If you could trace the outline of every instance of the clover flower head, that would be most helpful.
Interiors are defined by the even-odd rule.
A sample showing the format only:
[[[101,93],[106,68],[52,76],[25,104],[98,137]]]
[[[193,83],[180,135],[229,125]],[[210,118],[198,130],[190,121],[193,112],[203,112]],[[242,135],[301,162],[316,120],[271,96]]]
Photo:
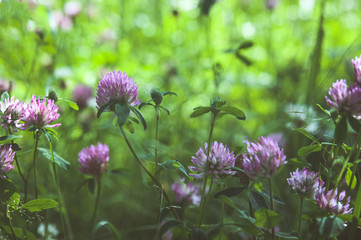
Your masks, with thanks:
[[[295,172],[290,173],[291,177],[287,179],[288,184],[291,186],[291,189],[302,197],[312,198],[313,199],[319,187],[323,185],[323,183],[320,179],[315,172],[309,171],[305,168],[303,168],[300,172],[298,168]]]
[[[93,91],[91,87],[81,84],[80,84],[76,86],[73,92],[73,94],[72,98],[77,104],[79,108],[79,109],[83,109],[87,106],[89,101],[93,96]]]
[[[247,146],[247,154],[243,154],[243,168],[246,173],[254,180],[258,178],[269,178],[275,173],[276,173],[279,167],[287,163],[285,153],[284,155],[284,150],[279,148],[278,142],[273,139],[269,137],[258,137],[259,142],[249,142],[247,138],[244,142]]]
[[[199,205],[201,200],[201,191],[200,186],[190,182],[187,184],[184,183],[184,177],[183,179],[182,177],[181,182],[175,182],[172,184],[172,188],[175,198],[177,202],[187,202],[195,205]]]
[[[344,191],[338,194],[338,189],[332,189],[327,192],[325,187],[319,187],[318,191],[317,191],[315,196],[317,204],[320,208],[331,212],[337,214],[351,214],[353,209],[354,208],[350,208],[350,196],[348,197],[344,200],[345,196],[346,196],[346,192]]]
[[[358,82],[356,83],[361,84],[361,55],[360,58],[356,57],[354,58],[356,59],[352,59],[352,63],[354,68],[354,72],[355,82]]]
[[[139,105],[141,101],[138,98],[138,88],[135,81],[134,83],[131,77],[130,79],[125,72],[118,71],[114,71],[108,73],[103,76],[97,87],[97,92],[96,101],[98,109],[110,102],[125,104],[127,104],[133,107]],[[109,107],[105,111],[112,111]]]
[[[192,157],[192,163],[195,165],[188,168],[191,170],[196,172],[200,172],[197,174],[189,174],[198,179],[204,177],[208,175],[212,175],[218,178],[222,175],[232,175],[237,172],[231,170],[235,163],[235,157],[234,153],[229,151],[228,147],[216,141],[215,140],[209,152],[208,163],[207,160],[207,155],[208,145],[209,144],[205,143],[205,148],[200,148],[196,154],[197,155]]]
[[[58,112],[58,108],[54,103],[54,101],[46,98],[42,99],[39,97],[37,100],[35,95],[33,95],[31,101],[30,105],[28,104],[25,110],[25,115],[22,119],[25,123],[23,129],[28,129],[31,125],[33,128],[40,129],[44,127],[58,127],[62,124],[53,124],[51,125],[52,122],[58,119],[60,115]]]
[[[17,131],[16,127],[20,129],[25,125],[19,121],[25,116],[25,112],[26,106],[23,102],[19,102],[19,100],[14,98],[14,96],[10,99],[8,98],[4,100],[4,103],[0,101],[0,109],[3,114],[4,115],[0,117],[2,121],[1,125],[4,129],[8,131],[11,127],[14,131]]]
[[[11,145],[2,145],[0,148],[0,177],[1,175],[4,179],[5,177],[5,173],[10,171],[13,169],[14,169],[13,161],[15,154],[16,153],[12,151]]]
[[[96,146],[92,145],[81,150],[81,151],[78,156],[80,156],[78,160],[81,165],[80,171],[85,174],[90,175],[92,175],[100,179],[101,175],[106,172],[108,168],[109,154],[109,148],[108,146],[104,144],[99,143]]]
[[[326,101],[329,106],[336,109],[341,113],[344,113],[357,116],[361,115],[361,88],[358,84],[354,84],[348,87],[346,80],[341,79],[332,84],[332,88],[329,89],[329,94],[331,99],[326,96]]]

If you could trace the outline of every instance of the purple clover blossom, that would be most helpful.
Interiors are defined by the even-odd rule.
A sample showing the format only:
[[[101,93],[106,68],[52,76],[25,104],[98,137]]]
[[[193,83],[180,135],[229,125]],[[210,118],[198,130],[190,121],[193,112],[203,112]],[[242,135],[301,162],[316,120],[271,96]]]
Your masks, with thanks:
[[[88,105],[88,101],[93,97],[93,91],[91,87],[84,85],[80,84],[76,86],[73,92],[73,94],[72,98],[77,104],[79,108],[79,109],[83,109]]]
[[[172,185],[172,189],[174,193],[175,198],[177,202],[188,202],[195,205],[199,205],[201,200],[201,191],[200,186],[196,185],[191,182],[187,184],[184,183],[184,177],[183,179],[182,177],[181,182],[174,182]]]
[[[360,58],[356,57],[354,58],[356,59],[352,59],[353,67],[354,67],[355,81],[356,83],[361,84],[361,55]]]
[[[287,179],[288,184],[291,186],[291,189],[302,197],[305,197],[314,199],[316,192],[317,191],[319,187],[323,185],[323,183],[320,179],[315,172],[309,171],[305,168],[303,168],[300,172],[298,168],[295,172],[290,173],[291,177]]]
[[[0,176],[3,176],[3,178],[7,178],[5,177],[5,173],[11,171],[15,166],[13,165],[13,161],[15,154],[15,152],[13,152],[11,146],[9,145],[2,145],[0,148]]]
[[[81,165],[80,171],[85,174],[92,175],[98,178],[98,180],[99,180],[103,173],[107,172],[109,157],[109,148],[108,146],[104,144],[98,143],[98,145],[96,146],[92,145],[81,150],[81,151],[78,156],[80,156],[78,160]]]
[[[232,175],[237,172],[231,170],[235,163],[235,158],[234,153],[229,151],[228,147],[215,141],[211,147],[209,154],[208,163],[207,162],[207,155],[208,143],[205,143],[205,148],[200,148],[196,154],[196,157],[192,156],[192,161],[195,166],[188,167],[191,171],[200,172],[197,174],[189,174],[197,179],[203,178],[208,175],[213,175],[219,178],[219,175]]]
[[[247,138],[244,142],[247,146],[248,153],[243,155],[243,168],[246,173],[254,180],[258,178],[269,178],[275,173],[276,173],[279,167],[287,163],[285,153],[284,155],[284,150],[279,148],[278,142],[271,138],[267,137],[258,138],[259,142],[249,142]]]
[[[19,102],[19,100],[14,98],[14,96],[10,99],[8,98],[4,100],[4,103],[0,102],[0,109],[3,114],[3,117],[0,117],[2,121],[1,126],[7,131],[12,127],[14,131],[17,131],[16,128],[22,129],[24,125],[24,124],[19,121],[24,117],[25,117],[25,111],[26,105],[22,103],[24,102]]]
[[[339,194],[338,193],[338,188],[329,190],[326,194],[326,189],[325,187],[321,188],[321,186],[316,193],[315,197],[317,202],[317,205],[322,209],[327,210],[333,213],[338,214],[348,214],[352,213],[353,208],[350,208],[350,196],[344,201],[345,195],[346,197],[346,193],[347,192],[343,191]]]
[[[135,81],[134,83],[131,77],[130,79],[125,72],[118,71],[114,71],[108,73],[104,75],[98,85],[97,94],[96,98],[97,108],[99,109],[106,104],[110,102],[120,103],[123,104],[127,104],[133,107],[139,105],[141,101],[138,98],[138,88]],[[113,109],[110,109],[109,107],[105,109],[109,111]]]
[[[345,113],[357,116],[361,115],[361,87],[356,84],[354,84],[348,87],[346,80],[341,79],[332,84],[332,88],[329,89],[329,94],[331,98],[330,100],[326,95],[326,101],[329,106],[336,109],[341,113]]]
[[[25,123],[23,129],[22,127],[23,130],[28,128],[32,126],[33,128],[40,129],[44,127],[58,127],[61,125],[60,123],[51,125],[50,124],[54,121],[58,119],[60,115],[58,112],[58,107],[55,105],[53,100],[45,98],[41,100],[40,96],[37,100],[35,95],[33,95],[31,101],[30,105],[28,104],[25,110],[25,115],[22,119]]]

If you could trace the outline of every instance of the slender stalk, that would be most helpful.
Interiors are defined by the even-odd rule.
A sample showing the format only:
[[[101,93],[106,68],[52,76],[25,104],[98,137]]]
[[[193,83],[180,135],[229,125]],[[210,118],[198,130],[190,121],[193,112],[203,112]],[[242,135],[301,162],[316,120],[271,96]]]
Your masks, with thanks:
[[[273,198],[272,183],[271,178],[269,178],[269,185],[270,199],[270,203],[271,209],[273,212],[274,208]],[[273,240],[275,235],[275,228],[272,228],[272,235],[271,239]]]
[[[155,143],[155,162],[156,166],[155,167],[155,176],[159,181],[158,163],[159,165],[158,160],[158,137],[159,121],[159,109],[157,108],[155,109],[156,113],[156,126]]]
[[[250,200],[248,201],[249,203],[250,217],[254,218],[253,208]],[[256,237],[254,236],[251,238],[254,240],[256,240]]]
[[[21,177],[25,184],[25,178],[21,170],[20,165],[18,161],[16,153],[15,152],[15,157],[14,155],[16,165],[19,173]],[[9,127],[8,131],[9,135],[12,135],[11,127],[9,126],[7,127]],[[12,139],[11,144],[14,144],[14,142]]]
[[[58,177],[56,171],[56,167],[53,154],[52,142],[49,142],[49,146],[51,154],[52,165],[53,169],[53,174],[54,172],[53,178],[57,193],[58,196],[59,206],[60,215],[61,225],[64,235],[65,238],[67,238],[67,233],[64,222],[64,218],[62,208],[62,201],[61,197],[59,184]]]
[[[208,177],[207,175],[204,179],[203,187],[202,192],[200,205],[199,212],[197,220],[197,226],[200,227],[202,220],[202,214],[204,206],[206,186],[207,184]],[[210,131],[207,144],[208,144],[207,149],[206,165],[208,166],[209,164],[209,155],[211,146],[211,142],[214,126],[215,126],[216,116],[212,114],[211,117],[211,122]]]
[[[302,196],[300,196],[300,208],[299,212],[298,227],[299,238],[300,240],[302,239],[301,236],[301,226],[302,216],[303,200],[304,200]]]
[[[33,160],[34,176],[34,185],[35,199],[37,199],[38,195],[37,189],[36,172],[36,161],[37,149],[40,133],[38,130],[35,134],[35,142],[33,152]]]
[[[214,175],[212,175],[210,184],[209,188],[208,193],[206,196],[204,205],[201,212],[200,224],[200,226],[202,222],[205,214],[205,209],[207,208],[208,202],[209,201],[212,189],[214,180]]]
[[[91,223],[91,228],[93,228],[95,221],[96,214],[99,203],[100,196],[101,190],[101,180],[99,176],[97,179],[97,186],[98,184],[97,190],[97,194],[96,198],[95,205],[93,212]]]
[[[139,165],[146,173],[157,186],[162,190],[165,197],[168,203],[168,204],[172,205],[172,203],[168,195],[159,182],[148,170],[141,161],[134,150],[129,141],[125,133],[123,128],[120,125],[120,129],[124,139],[126,142],[136,161]],[[180,218],[178,214],[174,208],[172,208],[172,211],[175,217],[179,220],[180,220]]]

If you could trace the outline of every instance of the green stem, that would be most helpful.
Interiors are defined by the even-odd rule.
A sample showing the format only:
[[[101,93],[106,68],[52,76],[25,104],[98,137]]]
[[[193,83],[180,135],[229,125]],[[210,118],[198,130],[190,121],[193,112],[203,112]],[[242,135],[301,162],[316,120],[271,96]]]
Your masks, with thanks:
[[[91,228],[95,227],[94,226],[96,214],[99,203],[101,190],[101,180],[99,176],[97,179],[97,186],[98,184],[97,190],[97,194],[96,198],[95,205],[93,212],[91,223]]]
[[[208,177],[207,175],[204,179],[203,187],[202,192],[200,205],[199,212],[197,220],[197,226],[200,227],[202,219],[202,213],[204,206],[206,186],[207,184]],[[212,114],[211,117],[211,122],[210,131],[207,143],[208,144],[207,148],[206,166],[210,165],[209,164],[209,156],[211,145],[211,141],[213,133],[214,125],[215,127],[216,116]]]
[[[156,108],[156,127],[155,144],[155,165],[156,163],[155,170],[155,177],[159,180],[158,163],[158,137],[159,121],[159,110],[160,109]]]
[[[122,127],[120,125],[120,129],[124,139],[126,142],[130,150],[139,166],[142,168],[155,184],[162,190],[165,197],[169,205],[173,205],[168,195],[160,183],[148,170],[141,161],[134,150],[129,141]],[[174,208],[172,208],[172,211],[176,219],[180,220],[180,218],[178,214]]]
[[[250,213],[250,217],[254,218],[253,208],[250,200],[248,201],[249,205]],[[256,240],[256,237],[254,236],[251,238],[254,240]]]
[[[299,239],[301,240],[301,226],[302,216],[303,200],[304,200],[302,196],[300,196],[300,206],[298,223],[298,227]]]
[[[200,227],[202,223],[205,213],[206,208],[207,210],[208,201],[209,201],[212,189],[214,180],[214,175],[212,175],[210,184],[209,188],[208,193],[205,198],[205,202],[202,209],[201,210],[201,214],[199,226]]]
[[[56,171],[56,167],[54,159],[53,151],[52,142],[49,142],[49,146],[51,154],[52,165],[53,169],[53,174],[54,172],[53,178],[57,193],[58,196],[59,206],[60,215],[61,225],[64,235],[65,238],[67,238],[67,232],[65,228],[64,219],[62,208],[62,201],[61,197],[59,184],[58,177]]]
[[[269,184],[270,200],[270,204],[272,212],[274,209],[273,196],[272,185],[272,181],[270,177],[269,180]],[[275,235],[275,228],[272,228],[272,235],[271,239],[273,240]]]
[[[33,152],[33,160],[34,176],[34,185],[35,199],[37,199],[38,195],[37,189],[36,172],[36,160],[37,150],[38,142],[40,134],[40,131],[37,131],[35,134],[35,142]]]

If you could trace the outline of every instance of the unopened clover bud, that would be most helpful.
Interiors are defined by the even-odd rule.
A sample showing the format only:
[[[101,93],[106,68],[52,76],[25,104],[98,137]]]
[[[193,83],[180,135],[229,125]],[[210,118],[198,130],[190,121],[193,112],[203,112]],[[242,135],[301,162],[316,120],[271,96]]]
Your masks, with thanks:
[[[210,101],[211,105],[211,107],[220,107],[226,104],[226,101],[222,99],[222,98],[218,96],[214,96]]]
[[[162,93],[159,89],[153,89],[155,88],[151,89],[150,94],[152,99],[156,105],[158,105],[162,102],[163,98],[163,94]]]
[[[54,101],[54,103],[56,103],[58,99],[57,92],[56,94],[55,90],[51,89],[48,94],[47,98]]]

